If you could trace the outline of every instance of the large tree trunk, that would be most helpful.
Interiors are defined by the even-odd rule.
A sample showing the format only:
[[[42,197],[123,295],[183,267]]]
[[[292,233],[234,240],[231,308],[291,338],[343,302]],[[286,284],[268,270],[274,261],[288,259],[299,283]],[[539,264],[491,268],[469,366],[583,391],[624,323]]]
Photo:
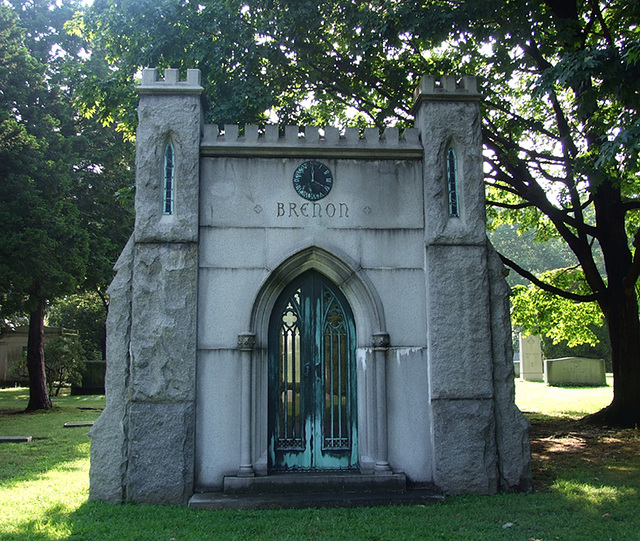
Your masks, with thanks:
[[[638,318],[638,307],[635,293],[620,291],[616,299],[612,299],[612,308],[607,315],[611,342],[614,385],[614,397],[611,404],[601,412],[599,416],[605,424],[623,427],[633,427],[640,426],[640,322]]]
[[[44,360],[44,323],[46,300],[40,300],[37,307],[30,315],[30,320],[27,350],[27,363],[30,385],[30,399],[26,411],[28,412],[43,409],[51,409],[52,405],[47,388]]]
[[[625,226],[625,213],[622,203],[620,191],[612,182],[603,182],[594,193],[599,239],[605,262],[607,277],[607,289],[599,294],[599,303],[607,321],[611,344],[614,386],[614,395],[612,403],[601,411],[586,418],[591,421],[612,426],[625,427],[633,427],[640,426],[640,324],[637,298],[635,290],[635,278],[631,279],[633,271],[632,258]]]
[[[613,399],[610,405],[600,411],[585,418],[586,421],[604,425],[628,428],[640,427],[640,322],[638,316],[638,307],[635,293],[631,295],[620,287],[610,295],[609,304],[611,308],[605,312],[611,344],[613,375]]]

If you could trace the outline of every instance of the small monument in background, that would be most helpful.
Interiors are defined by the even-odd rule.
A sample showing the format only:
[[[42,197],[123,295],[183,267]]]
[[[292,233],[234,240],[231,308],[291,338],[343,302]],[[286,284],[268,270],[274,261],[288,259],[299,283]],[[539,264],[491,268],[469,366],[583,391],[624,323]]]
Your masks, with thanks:
[[[541,382],[545,380],[544,371],[544,363],[540,337],[536,335],[531,335],[525,336],[521,333],[519,337],[520,363],[520,379],[527,381],[537,381]]]

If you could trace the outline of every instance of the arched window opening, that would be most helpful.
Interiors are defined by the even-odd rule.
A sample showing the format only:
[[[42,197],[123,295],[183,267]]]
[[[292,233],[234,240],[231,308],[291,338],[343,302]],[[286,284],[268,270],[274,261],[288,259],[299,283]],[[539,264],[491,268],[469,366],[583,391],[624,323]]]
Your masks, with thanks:
[[[163,202],[163,213],[166,215],[172,215],[174,212],[175,186],[175,162],[174,149],[172,143],[170,142],[165,146],[164,161],[164,179]]]
[[[457,178],[457,163],[455,151],[452,146],[447,149],[447,174],[448,196],[449,216],[454,217],[459,217],[458,185]]]

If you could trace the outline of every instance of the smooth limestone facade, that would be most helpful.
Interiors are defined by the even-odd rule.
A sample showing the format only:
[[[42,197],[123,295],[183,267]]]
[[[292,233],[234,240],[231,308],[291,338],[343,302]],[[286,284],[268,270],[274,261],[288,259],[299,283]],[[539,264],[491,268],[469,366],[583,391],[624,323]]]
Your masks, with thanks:
[[[222,491],[229,480],[269,475],[268,382],[269,321],[276,299],[286,286],[307,270],[316,270],[334,284],[350,305],[355,323],[358,472],[382,476],[401,472],[411,484],[433,484],[447,493],[487,493],[531,487],[528,424],[515,406],[507,287],[501,262],[486,239],[479,100],[474,78],[423,78],[415,95],[415,127],[400,134],[396,128],[348,130],[268,126],[223,127],[203,123],[199,70],[188,70],[186,81],[180,81],[178,71],[167,69],[162,80],[154,69],[146,69],[141,83],[137,140],[135,231],[116,266],[108,322],[107,406],[92,430],[90,499],[118,502],[186,503],[194,492]],[[311,202],[299,196],[291,184],[295,169],[306,160],[321,160],[333,172],[334,186],[327,197]],[[173,215],[163,215],[165,147],[172,144],[175,157],[175,197]],[[449,216],[448,149],[454,148],[459,216]]]

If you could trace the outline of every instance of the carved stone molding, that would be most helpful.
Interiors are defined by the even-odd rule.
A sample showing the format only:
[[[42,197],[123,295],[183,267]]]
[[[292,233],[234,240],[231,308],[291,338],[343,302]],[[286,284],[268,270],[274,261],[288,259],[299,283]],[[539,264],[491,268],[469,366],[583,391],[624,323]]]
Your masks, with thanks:
[[[372,336],[373,347],[377,349],[382,348],[388,348],[390,345],[390,338],[388,333],[374,333]]]
[[[251,333],[242,333],[238,335],[237,344],[238,342],[238,349],[243,350],[253,350],[255,346],[256,342],[255,334]]]

